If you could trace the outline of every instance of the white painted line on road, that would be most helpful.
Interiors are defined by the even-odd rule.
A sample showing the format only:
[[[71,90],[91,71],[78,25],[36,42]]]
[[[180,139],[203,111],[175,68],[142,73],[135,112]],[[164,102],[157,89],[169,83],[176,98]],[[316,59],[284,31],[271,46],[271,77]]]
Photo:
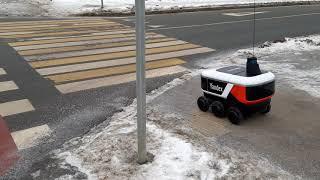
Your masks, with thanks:
[[[0,82],[0,92],[10,91],[13,90],[17,90],[18,88],[18,86],[12,81],[3,81],[5,82]]]
[[[126,51],[130,51],[135,50],[136,46],[122,46],[124,47],[107,48],[103,49],[99,49],[87,50],[77,51],[62,53],[51,54],[34,56],[26,56],[25,59],[28,60],[40,60],[51,59],[62,58],[71,57],[82,56],[99,54],[110,53]],[[187,42],[178,40],[178,41],[161,42],[159,43],[146,44],[146,48],[153,48],[169,46],[184,44],[188,43]]]
[[[98,32],[98,33],[96,32],[83,35],[77,35],[65,36],[61,36],[45,37],[41,37],[31,38],[27,40],[29,41],[43,40],[60,39],[70,38],[79,37],[86,37],[102,35],[106,35],[121,34],[131,33],[135,32],[134,30],[118,29],[114,29],[119,31],[113,31],[115,30],[104,32]]]
[[[189,28],[198,27],[212,26],[216,25],[231,24],[237,23],[250,22],[254,20],[252,19],[246,19],[248,20],[231,21],[220,22],[214,23],[201,24],[195,25],[178,26],[168,27],[160,28],[148,29],[149,31],[158,30],[162,30],[179,29]],[[293,15],[283,16],[274,17],[264,18],[259,18],[255,20],[257,21],[267,20],[278,19],[283,19],[296,17],[309,16],[316,15],[320,15],[320,13],[310,13],[306,14]]]
[[[135,73],[129,73],[131,74],[127,74],[109,77],[96,79],[77,82],[60,85],[55,86],[61,93],[65,94],[79,91],[97,88],[102,87],[109,86],[126,83],[130,82],[135,81],[136,77]],[[179,66],[171,66],[173,67],[162,68],[146,71],[146,76],[147,78],[151,78],[180,73],[187,71],[187,69],[183,67]]]
[[[11,135],[15,143],[19,150],[21,150],[33,147],[37,142],[39,139],[50,135],[51,131],[48,125],[43,125],[41,126],[34,127],[27,129],[18,131],[11,133]]]
[[[269,12],[270,11],[261,11],[259,12],[254,12],[256,13],[252,12],[244,12],[230,13],[222,13],[223,15],[232,16],[239,17],[248,16],[256,14],[261,14]]]
[[[6,73],[6,71],[2,68],[0,68],[0,75],[5,75]]]
[[[2,115],[4,117],[12,115],[26,112],[30,111],[34,111],[35,110],[33,106],[32,105],[29,100],[25,99],[22,100],[14,101],[3,103],[0,104],[0,115]]]
[[[151,28],[159,28],[164,26],[166,25],[147,25]]]
[[[46,48],[65,47],[69,46],[86,45],[102,43],[106,43],[121,42],[126,41],[135,40],[135,36],[133,36],[132,37],[120,38],[110,39],[94,40],[88,41],[70,42],[60,43],[46,44],[38,45],[22,46],[18,46],[13,48],[18,51],[24,50],[39,49]],[[149,38],[161,38],[166,36],[160,35],[150,35],[145,38],[151,39]]]
[[[40,69],[37,69],[37,72],[42,75],[48,75],[62,73],[78,71],[83,70],[93,69],[105,67],[117,66],[121,65],[132,64],[136,62],[136,58],[134,57],[129,57],[131,58],[116,59],[112,60],[102,61],[87,63],[77,64],[62,66],[53,67]],[[173,58],[203,53],[216,51],[215,50],[210,48],[202,47],[203,48],[198,48],[179,51],[175,51],[167,53],[154,54],[146,56],[146,61],[152,61],[156,60]]]

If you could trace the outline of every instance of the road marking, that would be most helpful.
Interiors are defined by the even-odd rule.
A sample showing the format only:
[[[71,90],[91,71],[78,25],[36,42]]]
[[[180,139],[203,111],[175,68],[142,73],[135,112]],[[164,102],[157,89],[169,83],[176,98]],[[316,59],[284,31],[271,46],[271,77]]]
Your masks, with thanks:
[[[48,33],[52,35],[64,32],[66,32],[66,33],[74,31],[74,29],[70,28],[66,29],[60,28],[62,29],[36,29],[32,30],[33,33],[29,33],[24,36],[23,35],[22,33],[25,32],[31,32],[31,31],[21,30],[17,31],[16,29],[15,32],[11,35],[5,35],[9,38],[14,38],[15,36],[20,37],[30,37],[31,35],[36,36],[39,34],[43,36],[44,33]],[[114,26],[108,26],[90,27],[83,27],[75,28],[80,32],[92,31],[95,32],[108,31],[116,29],[120,29],[120,28],[124,29],[128,29],[130,28],[129,26],[121,25],[116,25]],[[1,35],[1,31],[0,33]],[[51,34],[52,33],[54,34]]]
[[[50,76],[45,77],[53,81],[57,84],[59,83],[63,83],[71,81],[77,81],[85,79],[89,79],[108,76],[115,75],[130,73],[135,72],[136,70],[136,64],[129,64],[131,65],[118,66],[106,68],[91,70],[78,72],[62,74]],[[146,68],[147,70],[166,67],[184,64],[186,62],[182,60],[174,58],[175,59],[168,59],[151,62],[147,62],[146,64]]]
[[[59,85],[56,85],[56,87],[61,93],[65,94],[80,91],[96,88],[109,86],[121,84],[130,82],[135,81],[136,77],[136,73],[129,73],[131,74],[127,74],[114,76],[103,78],[94,79],[71,83]],[[150,70],[146,71],[146,77],[149,78],[161,77],[162,76],[176,74],[184,72],[188,71],[187,70],[186,68],[179,66],[173,66],[169,67]]]
[[[0,92],[10,91],[13,90],[17,90],[18,88],[16,84],[12,81],[3,81],[5,82],[0,82]]]
[[[43,40],[27,41],[21,42],[9,43],[9,45],[14,46],[25,46],[30,45],[49,44],[53,43],[72,42],[81,41],[94,40],[103,39],[120,38],[134,36],[136,35],[132,33],[129,34],[115,34],[107,35],[93,36],[81,37],[65,38],[53,39],[47,40]],[[155,35],[155,33],[146,33],[149,35]]]
[[[90,21],[88,22],[97,21],[110,21],[105,19],[99,18],[86,19],[82,19],[78,18],[80,19],[75,19],[71,20],[71,19],[66,20],[64,19],[54,20],[50,20],[44,21],[46,20],[29,21],[25,21],[19,22],[20,21],[8,22],[2,22],[1,21],[0,26],[6,26],[19,25],[23,25],[38,24],[55,24],[72,23],[81,22],[85,22]]]
[[[135,60],[135,51],[126,51],[128,52],[123,52],[104,54],[68,58],[56,59],[52,60],[34,61],[30,63],[33,68],[36,68],[69,64],[73,64],[75,65],[69,65],[49,68],[39,69],[39,74],[46,75],[56,73],[61,73],[68,72],[66,68],[81,70],[85,70],[93,65],[94,68],[98,68],[95,64],[102,65],[109,64],[122,65],[123,62],[128,64]],[[147,56],[146,57],[150,59],[152,57],[156,60],[160,59],[155,57],[163,57],[162,59],[164,59],[182,56],[186,54],[195,54],[200,53],[209,49],[204,48],[200,48],[192,50],[186,51],[181,52],[176,54],[169,54],[174,57],[167,57],[161,54],[149,55],[148,54],[160,53],[169,52],[186,49],[196,48],[200,46],[189,44],[184,44],[186,45],[181,45],[165,47],[160,48],[148,49],[146,51]],[[98,62],[88,63],[82,64],[74,64],[76,63],[90,62],[91,61],[105,61],[104,63]],[[117,58],[125,58],[123,59],[115,59]],[[199,49],[199,52],[194,51]]]
[[[48,125],[43,125],[41,126],[34,127],[27,129],[18,131],[11,133],[13,139],[15,143],[19,150],[21,150],[33,147],[37,141],[39,139],[50,135],[51,131]]]
[[[27,46],[19,46],[13,48],[18,51],[23,50],[39,49],[44,48],[48,48],[63,47],[79,45],[87,45],[101,43],[108,43],[121,42],[126,41],[135,40],[135,35],[131,35],[131,37],[129,36],[125,38],[104,39],[100,40],[83,41],[75,42],[56,43],[50,44],[35,45]],[[161,38],[166,36],[160,35],[148,35],[147,34],[146,39],[155,38]]]
[[[18,30],[18,34],[7,34],[6,38],[13,37],[15,42],[10,43],[38,73],[54,83],[56,88],[63,93],[72,92],[99,87],[107,86],[129,82],[136,78],[132,75],[135,71],[136,56],[135,47],[135,31],[131,27],[115,23],[96,22],[91,24],[73,23],[64,24],[64,25],[52,23],[51,25],[58,25],[41,29],[45,27],[41,27],[28,32],[34,32],[29,34],[20,34]],[[149,77],[156,77],[184,72],[186,68],[178,66],[186,62],[176,58],[180,57],[211,52],[215,50],[161,35],[153,32],[148,32],[146,40],[146,66]],[[90,25],[94,26],[92,32],[88,32]],[[118,25],[112,27],[113,23]],[[156,25],[150,27],[161,27]],[[62,27],[71,27],[65,29]],[[103,24],[105,26],[98,26]],[[81,27],[84,25],[88,27]],[[85,85],[84,83],[90,83]]]
[[[90,46],[84,46],[86,45],[64,47],[52,48],[41,49],[31,50],[19,51],[18,53],[23,56],[27,56],[44,54],[48,54],[65,52],[72,51],[83,50],[98,49],[114,47],[119,47],[129,45],[134,45],[135,43],[135,41],[129,41],[127,42],[110,43],[106,44],[97,44]],[[161,39],[150,39],[145,42],[148,43],[161,42],[168,41],[172,41],[176,39],[172,38],[163,38]]]
[[[46,32],[44,31],[40,33],[36,31],[34,32],[28,33],[20,32],[21,34],[6,35],[2,35],[0,32],[0,37],[7,38],[26,38],[39,37],[43,36],[48,37],[50,37],[54,35],[70,35],[85,34],[89,33],[100,32],[96,30],[87,30],[85,31],[72,31],[54,32]],[[13,32],[16,33],[20,33],[18,32]]]
[[[256,14],[260,14],[270,12],[268,11],[262,11],[258,12],[243,12],[229,13],[222,13],[223,15],[230,16],[240,17],[253,15]]]
[[[212,26],[216,25],[231,24],[247,22],[251,22],[254,20],[252,19],[246,19],[248,20],[231,21],[227,21],[215,23],[210,23],[194,25],[181,26],[165,27],[163,28],[149,29],[149,31],[156,30],[162,30],[179,29],[189,28],[198,27]],[[277,19],[281,19],[297,17],[308,16],[316,15],[320,15],[320,13],[309,13],[307,14],[292,15],[286,16],[271,17],[267,18],[257,18],[256,21],[268,20]]]
[[[57,27],[64,28],[68,28],[72,27],[77,28],[75,27],[80,27],[87,26],[85,27],[92,26],[109,25],[120,25],[119,23],[113,22],[89,22],[91,23],[86,23],[76,24],[74,23],[66,25],[54,24],[36,25],[25,26],[27,25],[20,26],[4,26],[0,27],[0,30],[9,30],[14,28],[16,30],[24,30],[29,29],[27,30],[38,29],[36,30],[43,29],[57,29]]]
[[[26,32],[28,31],[24,32],[12,32],[0,33],[0,36],[4,36],[17,35],[22,35],[36,33],[33,31]]]
[[[76,35],[72,34],[71,36],[54,36],[48,37],[50,36],[46,37],[37,37],[29,39],[28,40],[28,41],[39,40],[43,40],[60,39],[70,38],[81,37],[89,37],[101,35],[105,35],[122,34],[133,33],[136,31],[132,30],[128,30],[127,28],[125,29],[118,29],[118,31],[111,30],[110,32],[110,30],[103,32],[95,32],[88,34],[80,35]]]
[[[8,116],[17,114],[26,112],[33,111],[35,110],[33,106],[32,105],[29,100],[25,99],[21,100],[20,100],[3,103],[0,104],[0,114],[5,117]]]
[[[97,49],[81,51],[77,51],[61,53],[52,54],[36,56],[28,56],[24,58],[27,60],[39,60],[52,59],[65,58],[81,56],[86,56],[93,55],[110,53],[127,51],[131,51],[136,49],[136,46],[123,46],[121,47],[109,48],[101,49]],[[154,48],[170,46],[178,45],[182,44],[186,44],[188,42],[182,41],[171,41],[167,42],[162,42],[156,43],[146,44],[146,48]]]
[[[17,29],[14,31],[19,31],[17,32],[23,31],[40,30],[42,31],[47,30],[58,30],[71,29],[76,28],[73,26],[54,26],[56,27],[52,27],[48,28],[50,27],[44,28],[46,27],[40,28]],[[120,27],[118,26],[124,27],[128,27],[130,26],[126,26],[114,23],[115,24],[110,24],[107,26],[105,24],[97,25],[80,25],[76,27],[78,28],[97,28],[102,27],[100,28],[106,27],[110,28],[113,27]],[[5,32],[9,30],[10,29],[5,29],[1,30],[0,28],[0,32]]]
[[[2,68],[0,68],[0,75],[5,75],[6,73],[6,71]]]
[[[164,25],[147,25],[151,28],[157,28],[164,27]]]
[[[44,25],[28,26],[20,26],[4,27],[0,27],[0,31],[4,30],[6,31],[10,30],[14,28],[15,30],[20,29],[39,29],[45,27],[50,27],[48,28],[53,27],[58,27],[59,25],[54,24],[52,25]]]

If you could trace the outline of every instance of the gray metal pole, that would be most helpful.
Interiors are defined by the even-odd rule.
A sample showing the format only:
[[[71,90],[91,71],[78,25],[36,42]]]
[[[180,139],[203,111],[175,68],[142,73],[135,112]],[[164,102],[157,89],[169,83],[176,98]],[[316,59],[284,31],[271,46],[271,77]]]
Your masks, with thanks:
[[[145,0],[135,0],[136,24],[136,75],[137,83],[136,81],[137,104],[137,125],[138,147],[138,163],[141,164],[145,163],[147,161],[146,140],[146,96],[145,73]]]
[[[104,0],[101,0],[101,9],[105,8],[104,7]]]

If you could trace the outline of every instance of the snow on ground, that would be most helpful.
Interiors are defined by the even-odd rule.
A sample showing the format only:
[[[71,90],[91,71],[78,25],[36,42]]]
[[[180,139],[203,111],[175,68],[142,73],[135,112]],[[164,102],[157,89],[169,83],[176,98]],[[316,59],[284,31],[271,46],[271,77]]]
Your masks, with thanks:
[[[316,97],[320,97],[320,63],[319,59],[320,55],[320,35],[312,35],[312,36],[292,38],[287,38],[274,42],[266,42],[255,49],[255,54],[258,58],[258,62],[263,69],[273,72],[276,74],[277,81],[279,81],[278,85],[289,85],[296,89],[306,91],[311,95]],[[252,54],[252,49],[243,49],[229,55],[223,55],[205,60],[198,65],[207,68],[219,67],[228,64],[239,64],[244,65],[246,62],[246,57]]]
[[[243,157],[238,152],[232,153],[213,144],[210,146],[216,146],[215,149],[221,149],[221,151],[216,151],[204,146],[191,136],[183,136],[164,128],[155,122],[159,122],[164,118],[182,118],[176,114],[166,114],[162,116],[154,115],[157,109],[146,108],[149,119],[147,125],[147,147],[149,159],[153,159],[153,161],[143,165],[137,165],[136,158],[136,100],[130,106],[123,108],[123,111],[116,114],[112,117],[109,124],[105,123],[94,129],[84,137],[80,138],[76,138],[63,145],[63,148],[54,152],[54,156],[60,160],[60,168],[70,167],[70,165],[81,173],[86,175],[85,179],[110,179],[114,180],[121,179],[158,179],[156,180],[169,179],[181,180],[190,179],[219,179],[241,177],[245,179],[265,178],[270,179],[277,179],[280,177],[292,177],[287,173],[280,169],[274,167],[266,161],[261,161],[253,163],[253,156]],[[199,73],[189,73],[148,94],[147,99],[147,103],[151,102],[168,90],[183,83]],[[71,179],[77,179],[74,175],[68,174],[64,174],[57,178],[58,180]]]
[[[37,15],[42,16],[62,16],[81,13],[88,12],[99,9],[101,4],[101,0],[34,0],[0,0],[0,15],[28,16],[29,15],[33,16]],[[209,7],[225,5],[241,5],[246,4],[253,3],[253,0],[146,0],[146,11],[156,11],[171,10],[189,8]],[[108,11],[117,12],[133,12],[134,8],[134,0],[104,0],[104,10]],[[310,1],[308,0],[256,0],[257,3],[265,3],[288,2],[293,2]]]
[[[171,124],[163,124],[172,121],[182,121],[183,116],[176,113],[168,114],[157,114],[157,107],[148,106],[147,111],[148,116],[147,131],[147,138],[149,157],[154,156],[153,162],[139,166],[136,162],[136,102],[129,106],[122,109],[124,110],[116,114],[111,118],[110,124],[105,123],[94,129],[82,138],[76,138],[65,144],[63,148],[54,152],[55,156],[64,162],[59,165],[65,167],[72,166],[89,179],[215,179],[234,178],[253,179],[257,178],[266,179],[298,179],[262,158],[258,160],[255,154],[243,154],[235,150],[227,148],[215,143],[211,138],[209,147],[208,141],[199,139],[191,130],[182,131],[170,130]],[[262,68],[274,72],[277,77],[278,85],[285,86],[289,85],[295,89],[303,90],[315,96],[320,97],[320,68],[318,58],[320,54],[320,34],[306,37],[288,38],[272,42],[267,42],[254,49]],[[239,50],[230,54],[225,54],[209,58],[199,63],[200,68],[215,68],[231,64],[245,64],[247,58],[252,52],[252,48]],[[195,70],[194,74],[187,74],[154,91],[147,96],[147,101],[150,102],[161,96],[165,92],[197,75],[199,71]],[[66,174],[56,179],[76,179],[72,174]],[[182,128],[187,128],[183,124]]]

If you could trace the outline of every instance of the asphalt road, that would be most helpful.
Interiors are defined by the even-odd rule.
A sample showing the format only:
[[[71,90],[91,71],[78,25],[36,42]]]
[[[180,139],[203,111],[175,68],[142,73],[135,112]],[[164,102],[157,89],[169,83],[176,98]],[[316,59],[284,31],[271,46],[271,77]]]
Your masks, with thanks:
[[[4,179],[26,179],[31,178],[30,173],[36,171],[45,161],[47,155],[50,151],[58,148],[69,139],[83,135],[93,127],[106,120],[116,112],[120,111],[123,106],[130,104],[135,96],[135,86],[133,82],[117,85],[86,90],[63,95],[55,88],[53,83],[40,76],[14,49],[7,44],[7,40],[3,39],[0,45],[0,51],[1,57],[0,66],[6,70],[8,75],[0,77],[0,81],[14,81],[19,88],[18,92],[0,93],[0,104],[17,99],[27,99],[32,102],[35,111],[4,117],[11,132],[23,130],[31,126],[37,126],[48,125],[52,131],[49,137],[42,140],[34,146],[20,151],[22,158],[17,167],[10,172]],[[253,9],[236,9],[231,10],[155,15],[147,16],[147,24],[148,32],[153,32],[205,47],[213,49],[218,53],[251,46],[252,42],[252,15],[245,15]],[[317,34],[320,32],[320,6],[302,6],[257,8],[256,35],[257,44],[267,41],[271,41],[289,37]],[[147,90],[151,91],[180,75],[176,74],[149,79],[147,85]],[[186,62],[183,66],[189,68],[198,68],[194,65],[197,60],[213,54],[212,53],[182,57]],[[131,26],[135,25],[133,17],[124,17],[120,18],[105,18],[112,21]],[[6,18],[0,18],[0,22],[39,20],[39,18],[19,18],[10,17]],[[44,19],[50,21],[49,17]]]

